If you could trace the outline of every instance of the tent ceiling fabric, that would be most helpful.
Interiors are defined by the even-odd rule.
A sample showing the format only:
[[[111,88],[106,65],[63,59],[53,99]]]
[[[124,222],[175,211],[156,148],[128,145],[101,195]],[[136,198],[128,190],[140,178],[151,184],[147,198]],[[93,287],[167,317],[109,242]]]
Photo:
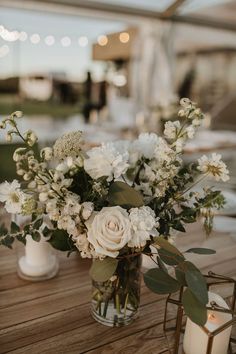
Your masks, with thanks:
[[[210,27],[215,29],[226,30],[236,33],[236,7],[235,0],[157,0],[159,1],[150,0],[63,0],[0,0],[0,6],[41,11],[57,12],[78,15],[90,16],[92,14],[105,18],[110,16],[110,18],[119,16],[120,19],[132,19],[133,23],[141,18],[156,19],[170,19],[174,22],[202,27]]]

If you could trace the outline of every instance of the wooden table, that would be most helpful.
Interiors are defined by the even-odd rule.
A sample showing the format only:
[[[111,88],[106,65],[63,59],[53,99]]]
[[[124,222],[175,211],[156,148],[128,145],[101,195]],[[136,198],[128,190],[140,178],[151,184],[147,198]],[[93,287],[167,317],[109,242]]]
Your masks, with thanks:
[[[134,354],[170,354],[173,347],[173,332],[164,333],[162,329],[165,297],[151,293],[143,284],[142,289],[141,305],[139,318],[131,325],[121,328],[109,328],[96,323],[90,315],[90,294],[91,286],[88,271],[91,262],[85,260],[80,260],[77,255],[73,255],[68,259],[65,254],[60,254],[60,272],[55,278],[44,282],[33,283],[20,279],[16,273],[16,253],[1,247],[0,252],[0,353],[49,354],[82,353],[101,354]],[[203,266],[204,270],[211,269],[221,274],[236,275],[236,251],[224,259],[214,258],[210,266]],[[173,312],[170,316],[174,316]]]

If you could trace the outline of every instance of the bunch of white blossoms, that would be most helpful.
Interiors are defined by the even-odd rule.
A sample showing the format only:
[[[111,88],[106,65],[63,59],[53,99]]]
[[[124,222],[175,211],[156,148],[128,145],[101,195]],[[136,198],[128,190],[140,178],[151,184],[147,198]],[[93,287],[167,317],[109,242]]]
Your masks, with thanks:
[[[118,206],[112,207],[105,207],[99,212],[93,212],[93,213],[86,223],[87,231],[87,241],[93,246],[96,256],[100,258],[107,256],[115,258],[119,255],[119,251],[125,247],[140,249],[145,246],[147,241],[150,240],[151,235],[155,236],[157,235],[156,228],[158,226],[158,222],[152,209],[147,206],[144,206],[140,208],[132,208],[128,211]],[[79,242],[82,236],[78,236]],[[77,246],[79,249],[79,243],[77,242]]]
[[[172,143],[172,147],[179,153],[182,152],[184,146],[187,140],[194,138],[196,131],[197,127],[201,125],[201,121],[204,119],[204,115],[200,109],[196,108],[196,104],[187,98],[180,99],[181,108],[178,113],[178,116],[183,120],[182,124],[180,121],[169,121],[165,123],[164,136]]]

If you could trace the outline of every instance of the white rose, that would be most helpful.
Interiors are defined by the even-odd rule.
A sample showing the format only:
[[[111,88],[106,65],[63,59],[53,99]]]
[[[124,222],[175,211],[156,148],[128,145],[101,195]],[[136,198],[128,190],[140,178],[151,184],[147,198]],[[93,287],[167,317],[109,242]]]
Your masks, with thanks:
[[[93,220],[90,219],[86,224],[88,231],[88,240],[94,247],[97,254],[108,256],[114,258],[118,256],[120,250],[130,241],[131,235],[131,227],[128,214],[126,210],[118,206],[113,207],[105,207],[98,213],[94,216]]]

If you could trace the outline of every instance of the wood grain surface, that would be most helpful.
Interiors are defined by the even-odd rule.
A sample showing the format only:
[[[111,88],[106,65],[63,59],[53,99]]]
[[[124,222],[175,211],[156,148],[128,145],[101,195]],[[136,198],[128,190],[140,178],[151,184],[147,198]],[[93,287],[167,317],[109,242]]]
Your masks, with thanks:
[[[59,253],[60,265],[60,272],[54,279],[34,283],[20,279],[16,273],[17,256],[16,251],[0,248],[0,353],[42,354],[76,354],[80,353],[101,354],[171,354],[174,342],[174,331],[163,333],[163,321],[165,298],[152,293],[142,284],[141,303],[139,318],[131,325],[121,328],[109,328],[96,323],[90,315],[90,296],[91,286],[88,272],[91,261],[85,260],[80,260],[77,255],[73,255],[68,259],[65,254]],[[226,242],[227,235],[217,236],[215,243],[217,249],[217,242],[221,242],[225,238],[225,247],[220,246],[218,256],[212,256],[201,260],[195,257],[195,261],[205,272],[210,269],[219,273],[231,276],[236,276],[236,245],[231,245]],[[185,241],[179,241],[182,248],[195,243],[201,232],[199,226],[193,230],[189,230],[185,236]],[[173,307],[168,315],[170,326],[175,316],[175,308]]]

